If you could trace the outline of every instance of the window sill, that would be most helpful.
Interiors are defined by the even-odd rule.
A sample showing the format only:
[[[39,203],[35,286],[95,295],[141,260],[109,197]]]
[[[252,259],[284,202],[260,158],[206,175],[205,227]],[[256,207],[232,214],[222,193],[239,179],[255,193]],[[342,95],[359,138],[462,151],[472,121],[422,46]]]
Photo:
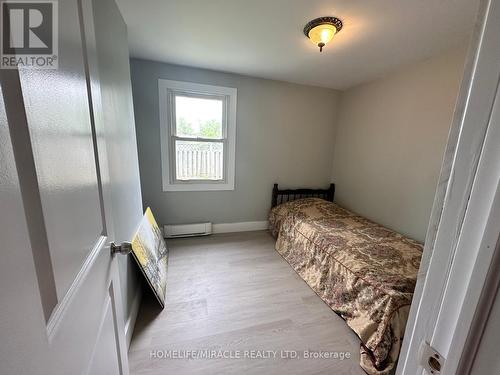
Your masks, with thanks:
[[[230,183],[205,183],[207,184],[199,183],[191,183],[173,184],[169,183],[163,185],[163,192],[188,191],[225,191],[234,190],[234,184]]]

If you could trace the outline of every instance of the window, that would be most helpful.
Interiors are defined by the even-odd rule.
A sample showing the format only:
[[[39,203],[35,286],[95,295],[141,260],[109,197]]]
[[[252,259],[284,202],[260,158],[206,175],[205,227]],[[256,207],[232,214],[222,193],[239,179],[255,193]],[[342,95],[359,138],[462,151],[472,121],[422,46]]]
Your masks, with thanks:
[[[237,90],[232,88],[166,80],[159,80],[159,99],[161,134],[162,173],[163,191],[234,190],[235,143]]]

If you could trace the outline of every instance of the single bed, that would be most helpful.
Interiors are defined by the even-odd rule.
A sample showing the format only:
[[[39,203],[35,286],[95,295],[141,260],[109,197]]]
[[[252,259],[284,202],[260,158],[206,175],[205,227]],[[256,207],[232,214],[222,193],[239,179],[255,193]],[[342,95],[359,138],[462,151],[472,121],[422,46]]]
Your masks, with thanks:
[[[396,365],[413,295],[422,252],[422,245],[406,237],[347,210],[333,203],[334,185],[324,190],[299,189],[295,190],[280,190],[276,184],[273,190],[272,208],[269,217],[270,231],[276,238],[276,250],[331,309],[340,315],[361,340],[361,367],[369,374],[392,374]]]

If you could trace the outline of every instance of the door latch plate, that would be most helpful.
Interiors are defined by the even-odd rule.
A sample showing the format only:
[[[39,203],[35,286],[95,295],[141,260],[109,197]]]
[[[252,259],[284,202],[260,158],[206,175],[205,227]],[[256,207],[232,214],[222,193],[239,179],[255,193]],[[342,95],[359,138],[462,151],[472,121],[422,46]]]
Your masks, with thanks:
[[[445,361],[444,357],[433,348],[426,342],[423,342],[420,349],[420,364],[427,372],[427,374],[433,375],[437,375],[441,374]]]

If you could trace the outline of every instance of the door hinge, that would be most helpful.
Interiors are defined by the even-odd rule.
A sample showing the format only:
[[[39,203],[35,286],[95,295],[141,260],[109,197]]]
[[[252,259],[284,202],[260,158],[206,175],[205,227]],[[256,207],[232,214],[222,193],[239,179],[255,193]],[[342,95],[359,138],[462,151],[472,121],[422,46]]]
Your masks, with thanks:
[[[445,358],[438,352],[426,342],[422,342],[420,350],[420,365],[426,370],[428,374],[435,375],[440,375],[445,363]]]
[[[124,255],[128,255],[132,250],[132,244],[129,242],[122,242],[121,245],[117,245],[113,242],[111,242],[110,247],[110,249],[111,255],[120,254]]]

